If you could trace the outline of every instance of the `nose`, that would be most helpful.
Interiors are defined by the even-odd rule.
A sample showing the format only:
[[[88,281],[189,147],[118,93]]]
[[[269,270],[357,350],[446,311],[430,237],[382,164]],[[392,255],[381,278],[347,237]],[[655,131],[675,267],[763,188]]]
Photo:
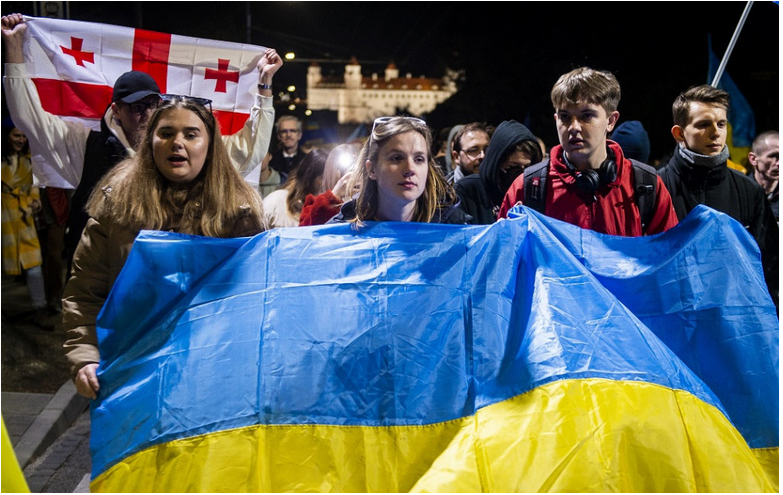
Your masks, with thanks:
[[[567,128],[572,135],[581,131],[581,126],[578,119],[574,117],[570,117],[565,123]]]
[[[416,165],[413,158],[406,160],[405,161],[405,167],[406,167],[403,171],[403,176],[407,178],[413,176],[414,174],[414,169]]]
[[[184,135],[180,133],[177,133],[172,139],[171,146],[173,150],[182,149],[183,145],[182,141],[184,137]]]
[[[140,123],[144,123],[148,121],[152,115],[155,109],[156,108],[148,107],[140,114],[139,121]]]

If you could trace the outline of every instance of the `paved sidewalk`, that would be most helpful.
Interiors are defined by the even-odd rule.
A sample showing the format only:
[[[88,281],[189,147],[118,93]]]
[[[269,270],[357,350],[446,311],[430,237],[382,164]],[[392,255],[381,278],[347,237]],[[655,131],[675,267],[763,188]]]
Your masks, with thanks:
[[[42,454],[62,434],[66,431],[89,406],[89,400],[77,393],[73,383],[69,380],[54,394],[46,394],[3,392],[0,398],[0,408],[20,466],[23,470],[34,459]]]

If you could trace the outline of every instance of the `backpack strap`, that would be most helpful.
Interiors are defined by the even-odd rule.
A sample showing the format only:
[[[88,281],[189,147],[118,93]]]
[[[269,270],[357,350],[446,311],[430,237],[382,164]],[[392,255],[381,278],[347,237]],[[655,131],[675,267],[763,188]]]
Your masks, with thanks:
[[[524,199],[523,204],[543,214],[544,213],[546,197],[546,179],[549,168],[549,161],[548,159],[527,167],[524,171]]]
[[[658,174],[654,167],[636,160],[631,159],[634,176],[635,195],[641,218],[642,230],[644,233],[654,214],[655,210]],[[524,205],[544,214],[546,198],[546,180],[549,167],[549,160],[545,160],[534,165],[527,167],[524,172]]]
[[[655,209],[658,176],[655,168],[649,165],[634,159],[630,159],[634,174],[634,181],[636,200],[640,212],[642,227],[642,232],[645,233],[648,225],[654,215]]]

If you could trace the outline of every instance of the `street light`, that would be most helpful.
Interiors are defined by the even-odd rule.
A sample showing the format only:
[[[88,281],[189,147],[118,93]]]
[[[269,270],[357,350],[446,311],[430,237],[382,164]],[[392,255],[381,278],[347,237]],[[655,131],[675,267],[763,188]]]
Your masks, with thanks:
[[[293,52],[289,52],[285,54],[285,59],[288,60],[293,60],[295,59],[295,55]]]

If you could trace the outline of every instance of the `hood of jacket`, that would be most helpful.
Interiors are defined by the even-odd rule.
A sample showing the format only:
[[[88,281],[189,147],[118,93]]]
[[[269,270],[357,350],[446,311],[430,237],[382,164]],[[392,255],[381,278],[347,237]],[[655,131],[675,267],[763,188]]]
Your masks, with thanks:
[[[501,172],[501,160],[508,149],[524,141],[536,141],[535,137],[528,128],[516,121],[510,120],[501,123],[494,132],[487,149],[486,155],[479,168],[479,173],[484,187],[489,197],[495,205],[500,205],[506,191],[501,191],[499,185],[499,176]]]

